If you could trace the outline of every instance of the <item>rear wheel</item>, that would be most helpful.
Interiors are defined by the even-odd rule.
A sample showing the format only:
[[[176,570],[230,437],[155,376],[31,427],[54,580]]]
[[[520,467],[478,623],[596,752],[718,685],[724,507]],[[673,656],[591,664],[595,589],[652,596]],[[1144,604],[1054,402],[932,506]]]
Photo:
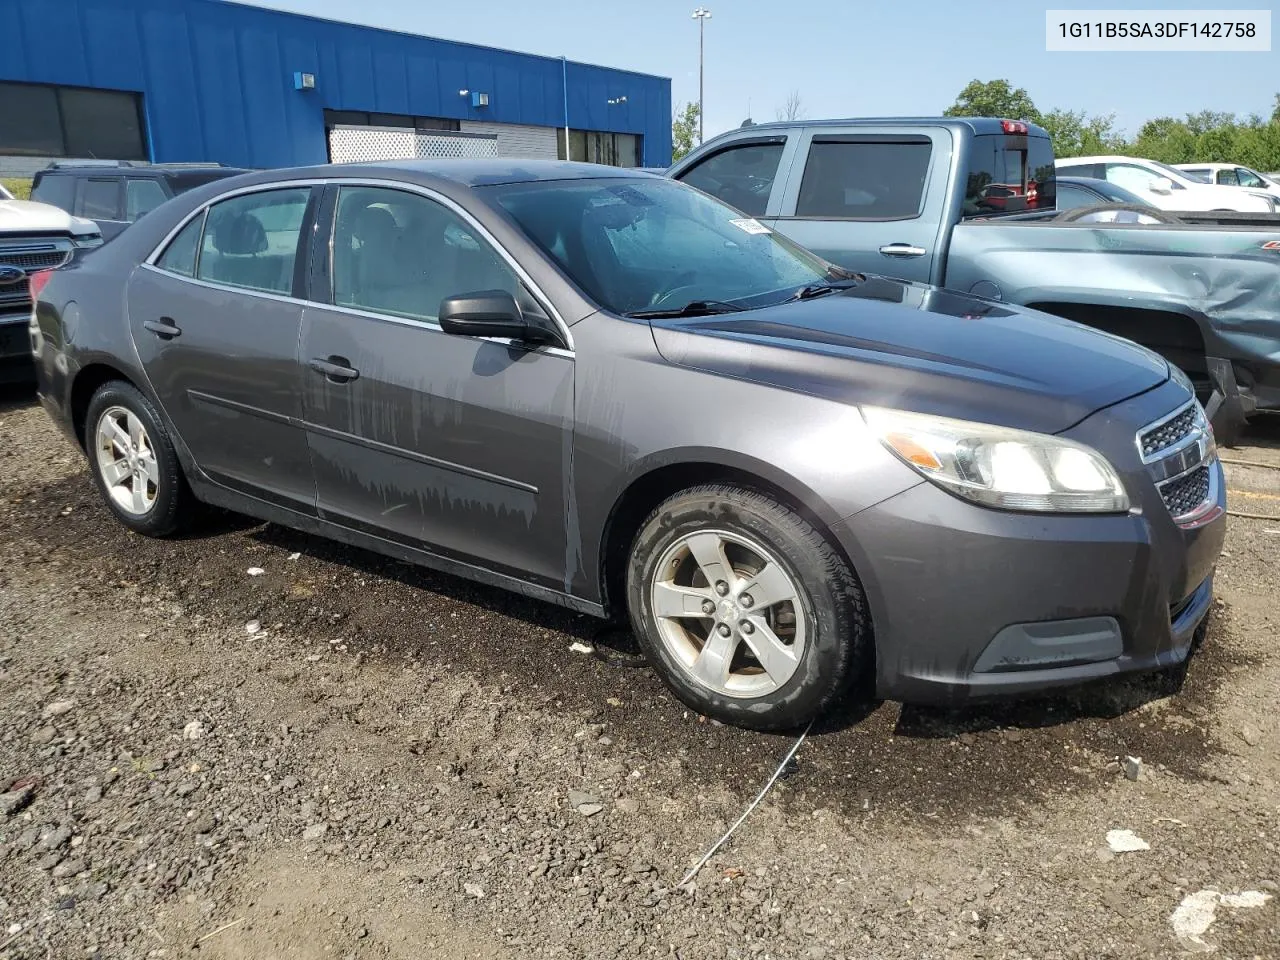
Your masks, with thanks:
[[[86,416],[85,443],[94,480],[105,503],[120,522],[132,530],[148,536],[161,537],[178,532],[190,522],[195,508],[195,501],[186,483],[174,448],[155,409],[147,398],[133,386],[123,381],[111,381],[100,387],[91,399]]]
[[[818,717],[843,692],[867,642],[869,631],[862,591],[852,571],[824,536],[794,511],[770,497],[741,488],[717,485],[694,488],[671,497],[652,513],[635,539],[628,571],[628,600],[633,626],[646,655],[675,696],[696,711],[727,723],[760,729],[789,729]]]

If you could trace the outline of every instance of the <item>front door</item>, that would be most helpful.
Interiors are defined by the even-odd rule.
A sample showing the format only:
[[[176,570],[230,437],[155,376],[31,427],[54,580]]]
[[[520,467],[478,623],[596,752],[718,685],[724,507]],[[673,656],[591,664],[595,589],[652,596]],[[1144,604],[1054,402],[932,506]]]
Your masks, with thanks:
[[[297,355],[303,303],[294,296],[305,271],[299,270],[302,229],[313,190],[305,186],[243,194],[214,204],[177,234],[155,262],[137,268],[129,284],[129,315],[133,338],[149,381],[198,464],[215,482],[293,509],[314,513],[315,489],[304,431],[301,427],[301,378]]]
[[[566,516],[572,435],[574,360],[567,350],[445,334],[437,323],[440,302],[446,297],[484,290],[507,289],[531,311],[540,309],[515,271],[473,223],[433,197],[391,188],[351,185],[339,188],[326,205],[333,210],[331,254],[316,271],[332,305],[307,307],[303,321],[301,358],[305,368],[304,410],[322,517],[346,526],[501,573],[524,577],[552,589],[566,590]]]

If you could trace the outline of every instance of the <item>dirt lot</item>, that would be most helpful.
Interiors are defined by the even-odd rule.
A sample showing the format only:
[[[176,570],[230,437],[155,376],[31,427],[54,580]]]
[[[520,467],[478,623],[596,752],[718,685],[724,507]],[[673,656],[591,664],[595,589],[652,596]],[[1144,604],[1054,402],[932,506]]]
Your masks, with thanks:
[[[153,542],[126,534],[97,503],[78,453],[57,435],[28,394],[0,397],[0,588],[0,958],[615,958],[1163,958],[1211,950],[1220,958],[1280,958],[1280,563],[1280,473],[1231,465],[1232,507],[1277,520],[1232,519],[1209,637],[1183,674],[1097,687],[1061,700],[963,713],[853,706],[810,735],[775,790],[686,890],[675,889],[683,873],[732,824],[794,742],[701,722],[676,705],[618,635],[600,636],[593,620],[272,527],[225,517],[183,542]],[[1227,456],[1280,464],[1280,423]],[[1131,829],[1150,849],[1113,853],[1107,834]],[[1140,779],[1127,780],[1117,760],[1142,757]],[[598,657],[570,651],[576,640],[599,642]]]

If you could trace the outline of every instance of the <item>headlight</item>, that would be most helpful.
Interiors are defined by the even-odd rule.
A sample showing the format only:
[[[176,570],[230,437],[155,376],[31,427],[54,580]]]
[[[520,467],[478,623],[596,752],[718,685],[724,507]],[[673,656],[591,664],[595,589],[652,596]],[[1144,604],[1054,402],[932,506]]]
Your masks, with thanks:
[[[1187,374],[1179,367],[1172,363],[1168,363],[1171,379],[1176,383],[1186,389],[1188,393],[1194,395],[1195,391],[1194,385]]]
[[[94,234],[92,235],[84,235],[73,237],[73,245],[79,249],[85,249],[99,247],[105,242],[100,234]]]
[[[891,452],[932,482],[961,497],[991,507],[1017,511],[1105,513],[1128,511],[1129,503],[1123,484],[1111,464],[1098,452],[1082,444],[1053,436],[984,424],[873,407],[860,408],[870,428]]]

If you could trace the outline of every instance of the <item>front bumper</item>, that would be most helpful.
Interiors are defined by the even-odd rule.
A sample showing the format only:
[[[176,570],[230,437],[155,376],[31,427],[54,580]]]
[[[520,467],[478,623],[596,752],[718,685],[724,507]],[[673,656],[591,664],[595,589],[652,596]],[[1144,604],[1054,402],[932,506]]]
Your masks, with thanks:
[[[1133,449],[1133,433],[1113,450],[1098,440],[1117,436],[1115,422],[1143,424],[1175,407],[1185,393],[1160,387],[1149,395],[1093,417],[1069,434],[1102,450],[1123,473],[1135,505],[1127,515],[1091,516],[1042,515],[996,511],[965,502],[925,482],[841,522],[834,531],[853,560],[865,588],[875,630],[877,695],[906,702],[952,705],[987,698],[1030,694],[1121,674],[1165,669],[1185,660],[1212,604],[1214,571],[1225,537],[1225,488],[1221,464],[1214,460],[1212,494],[1218,508],[1196,525],[1180,527],[1173,520]]]

